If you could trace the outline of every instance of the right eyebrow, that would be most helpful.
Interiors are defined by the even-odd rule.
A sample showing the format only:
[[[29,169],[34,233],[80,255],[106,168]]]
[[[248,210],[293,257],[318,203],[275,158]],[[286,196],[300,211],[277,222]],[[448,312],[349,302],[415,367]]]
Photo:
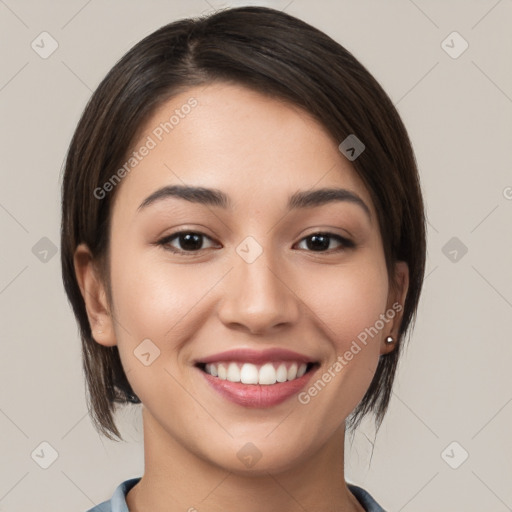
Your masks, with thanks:
[[[231,202],[228,196],[219,190],[200,187],[176,185],[171,186],[167,186],[159,189],[154,192],[143,201],[138,208],[140,210],[157,201],[170,197],[177,197],[192,202],[225,208],[231,207]]]

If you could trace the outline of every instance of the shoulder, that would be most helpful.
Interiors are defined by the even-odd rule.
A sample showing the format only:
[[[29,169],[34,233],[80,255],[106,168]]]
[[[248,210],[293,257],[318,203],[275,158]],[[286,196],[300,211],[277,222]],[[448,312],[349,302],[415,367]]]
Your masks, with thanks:
[[[112,512],[111,501],[109,500],[103,502],[88,510],[85,512]]]
[[[355,485],[347,483],[348,488],[357,499],[364,508],[366,512],[386,512],[365,489]]]
[[[140,481],[141,477],[136,477],[124,481],[115,489],[114,493],[110,499],[101,503],[90,509],[86,512],[129,512],[126,502],[126,496],[128,492],[136,483]]]

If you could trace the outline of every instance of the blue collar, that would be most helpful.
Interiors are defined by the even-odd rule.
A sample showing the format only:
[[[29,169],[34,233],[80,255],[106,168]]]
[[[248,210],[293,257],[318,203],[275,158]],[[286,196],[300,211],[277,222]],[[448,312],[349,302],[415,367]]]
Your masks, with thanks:
[[[138,477],[126,480],[117,487],[111,499],[103,502],[86,512],[130,512],[126,503],[126,496],[130,489],[136,485],[141,479],[141,477]],[[359,502],[364,508],[366,512],[386,512],[373,498],[365,489],[349,483],[347,485],[349,489]]]

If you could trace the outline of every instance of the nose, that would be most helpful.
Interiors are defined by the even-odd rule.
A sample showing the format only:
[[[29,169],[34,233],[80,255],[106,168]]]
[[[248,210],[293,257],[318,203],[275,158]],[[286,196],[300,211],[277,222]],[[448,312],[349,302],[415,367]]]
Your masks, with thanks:
[[[268,251],[264,251],[255,261],[249,264],[236,254],[234,256],[234,269],[226,276],[223,292],[224,296],[218,310],[219,318],[227,327],[245,331],[254,334],[260,334],[271,333],[297,322],[300,317],[300,300],[294,291],[293,281],[289,273],[285,274],[282,267],[271,261],[267,256]]]

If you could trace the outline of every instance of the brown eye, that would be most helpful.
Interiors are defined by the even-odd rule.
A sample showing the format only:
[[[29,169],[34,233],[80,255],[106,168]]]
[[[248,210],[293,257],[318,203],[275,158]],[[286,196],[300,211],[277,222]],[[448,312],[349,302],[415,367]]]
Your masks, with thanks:
[[[213,244],[207,247],[204,246],[205,240],[212,240],[203,233],[187,231],[181,231],[166,237],[159,242],[159,244],[174,252],[196,252],[202,249],[211,247]]]
[[[302,239],[299,243],[300,244],[305,242],[306,247],[305,248],[311,251],[318,252],[326,252],[330,250],[339,250],[340,248],[350,248],[356,246],[353,242],[341,236],[331,233],[315,233]],[[333,248],[331,244],[333,240],[339,245]]]

